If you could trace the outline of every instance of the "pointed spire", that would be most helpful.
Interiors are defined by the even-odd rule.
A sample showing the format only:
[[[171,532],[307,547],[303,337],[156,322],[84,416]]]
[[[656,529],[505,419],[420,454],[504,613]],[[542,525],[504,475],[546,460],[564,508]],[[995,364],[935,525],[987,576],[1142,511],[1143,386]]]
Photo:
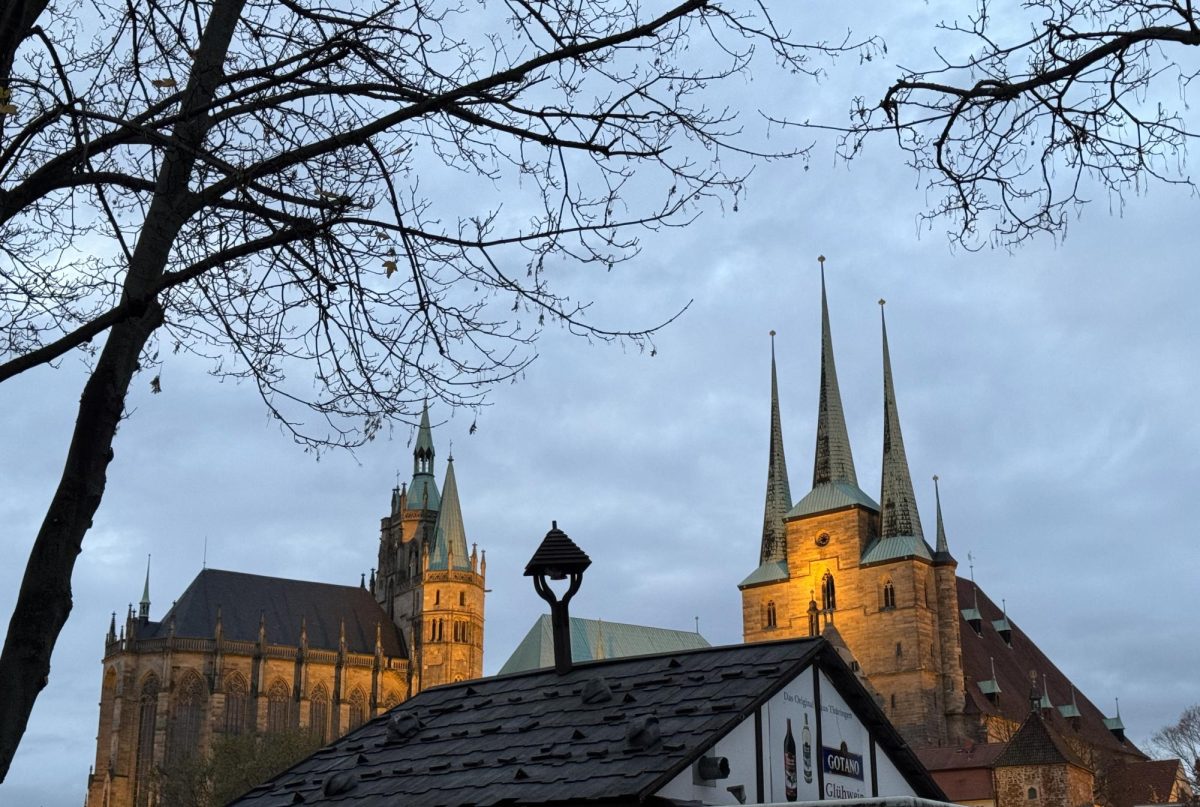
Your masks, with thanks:
[[[936,515],[936,550],[934,556],[935,563],[956,563],[950,552],[945,532],[940,499],[939,476],[935,474],[932,478],[935,485]]]
[[[884,434],[882,479],[880,503],[881,521],[881,538],[912,536],[924,539],[903,442],[893,382],[884,311],[885,300],[879,302],[881,311],[884,375]]]
[[[813,480],[814,487],[826,482],[847,482],[857,487],[857,482],[836,372],[824,275],[824,256],[819,256],[821,275],[822,331],[820,396]]]
[[[792,505],[784,451],[779,402],[774,339],[776,332],[771,329],[771,392],[770,437],[767,485],[760,559],[761,564],[786,560],[786,529],[785,518]]]
[[[434,544],[429,563],[429,569],[452,569],[467,570],[471,569],[466,539],[454,468],[453,458],[449,458],[443,488],[443,494],[434,533]]]
[[[435,453],[433,443],[427,401],[423,406],[418,432],[413,452],[413,477],[407,492],[401,491],[403,505],[409,509],[437,511],[440,506],[440,497],[433,474]]]
[[[435,453],[432,440],[427,401],[423,406],[414,452],[414,476],[418,474],[431,474],[433,470],[432,463]]]
[[[110,643],[116,640],[117,631],[115,617],[117,612],[113,611],[112,614],[106,640]]]
[[[148,621],[149,617],[150,603],[149,584],[150,585],[150,556],[148,553],[144,588],[142,598],[139,603],[139,620],[144,621]]]

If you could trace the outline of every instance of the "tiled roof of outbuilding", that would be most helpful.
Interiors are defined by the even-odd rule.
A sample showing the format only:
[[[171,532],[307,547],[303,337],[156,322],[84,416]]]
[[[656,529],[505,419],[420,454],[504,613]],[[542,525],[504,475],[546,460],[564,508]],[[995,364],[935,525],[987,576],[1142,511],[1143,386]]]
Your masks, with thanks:
[[[636,803],[651,797],[815,660],[831,679],[922,797],[942,798],[940,790],[830,646],[820,638],[723,647],[582,664],[562,676],[548,670],[485,679],[429,689],[332,744],[234,803],[240,807],[274,807],[351,802],[357,807],[520,804],[539,805],[587,802]]]
[[[337,651],[342,623],[344,622],[347,651],[371,654],[375,649],[376,626],[379,624],[383,653],[394,658],[408,657],[400,633],[369,592],[363,588],[295,580],[213,569],[206,569],[200,572],[160,622],[152,622],[137,631],[139,639],[167,636],[173,627],[176,637],[214,638],[218,608],[221,613],[222,632],[225,639],[236,641],[258,641],[260,622],[265,623],[267,643],[299,646],[302,619],[305,623],[309,648]]]
[[[1085,769],[1092,770],[1068,745],[1058,732],[1050,728],[1040,712],[1032,712],[1007,744],[994,763],[994,768],[1036,765],[1069,764]]]

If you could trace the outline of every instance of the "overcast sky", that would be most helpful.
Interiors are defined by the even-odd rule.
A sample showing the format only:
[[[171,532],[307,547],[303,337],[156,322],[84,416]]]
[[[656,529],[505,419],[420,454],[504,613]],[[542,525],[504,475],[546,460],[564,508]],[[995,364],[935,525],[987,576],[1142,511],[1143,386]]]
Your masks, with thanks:
[[[472,414],[433,410],[440,485],[451,440],[468,537],[488,553],[485,673],[497,670],[545,607],[520,572],[553,519],[594,559],[571,610],[574,615],[693,630],[715,644],[741,641],[739,581],[757,566],[768,443],[769,330],[776,329],[783,425],[793,497],[805,495],[811,478],[819,362],[819,283],[816,256],[824,253],[839,374],[860,485],[878,496],[882,434],[882,390],[878,298],[885,297],[900,416],[924,525],[934,525],[932,474],[939,473],[949,542],[965,576],[969,551],[978,582],[1094,702],[1109,712],[1117,696],[1129,734],[1139,743],[1199,698],[1200,643],[1196,639],[1196,497],[1200,466],[1196,235],[1200,201],[1162,186],[1119,205],[1100,195],[1060,243],[1033,242],[1016,251],[954,252],[940,230],[920,232],[916,217],[931,201],[894,151],[882,142],[852,166],[836,163],[829,143],[817,143],[812,166],[774,165],[757,171],[738,212],[709,210],[695,227],[646,239],[642,256],[593,285],[565,287],[596,296],[613,325],[643,325],[694,299],[690,312],[657,338],[658,356],[589,344],[550,329],[540,343],[540,357],[519,383],[496,389],[471,436]],[[397,477],[411,474],[411,429],[400,425],[356,454],[305,455],[271,424],[251,387],[212,381],[200,365],[179,359],[162,368],[162,395],[150,395],[148,378],[136,378],[104,500],[74,572],[75,604],[0,803],[78,807],[94,755],[103,639],[110,615],[139,599],[147,552],[152,554],[152,617],[158,619],[200,570],[206,537],[209,567],[348,584],[375,564],[379,524]],[[0,385],[0,613],[10,614],[27,554],[61,469],[82,381],[80,363],[68,358],[61,369],[40,368]],[[853,94],[877,98],[898,64],[920,62],[943,7],[905,7],[903,19],[874,21],[890,46],[889,63],[864,68],[846,59],[825,82],[768,85],[797,111],[841,122]]]

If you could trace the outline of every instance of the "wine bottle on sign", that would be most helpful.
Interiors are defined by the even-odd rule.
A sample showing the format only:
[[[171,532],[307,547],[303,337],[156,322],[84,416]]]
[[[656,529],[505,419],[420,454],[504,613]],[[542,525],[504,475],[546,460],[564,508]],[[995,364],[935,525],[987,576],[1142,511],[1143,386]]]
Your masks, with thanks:
[[[787,801],[796,801],[798,793],[797,789],[796,744],[792,733],[791,720],[787,719],[787,731],[784,741],[784,771],[785,797]]]
[[[802,753],[803,775],[805,783],[811,783],[813,774],[812,761],[812,755],[811,732],[809,727],[807,714],[805,714],[802,732]]]

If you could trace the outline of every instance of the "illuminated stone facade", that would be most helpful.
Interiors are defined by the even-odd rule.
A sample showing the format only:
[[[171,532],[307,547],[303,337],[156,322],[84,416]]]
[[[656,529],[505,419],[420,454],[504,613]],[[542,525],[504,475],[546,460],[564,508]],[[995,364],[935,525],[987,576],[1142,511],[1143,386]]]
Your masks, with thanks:
[[[741,582],[744,640],[750,642],[824,634],[840,648],[843,658],[859,673],[895,726],[915,748],[1009,741],[1033,709],[1072,744],[1091,769],[1145,758],[1125,737],[1118,718],[1108,718],[1080,693],[1035,644],[971,580],[959,578],[946,534],[935,476],[936,536],[932,546],[925,539],[905,452],[892,373],[886,325],[883,329],[883,453],[879,502],[864,492],[858,483],[838,387],[827,302],[823,279],[820,387],[812,488],[797,501],[792,499],[785,462],[774,351],[772,346],[770,443],[764,523],[758,567]]]
[[[207,569],[201,572],[160,621],[150,621],[149,574],[137,616],[130,610],[119,633],[114,616],[105,641],[96,761],[88,786],[88,807],[157,807],[156,772],[183,758],[206,752],[220,735],[304,730],[328,742],[429,686],[482,676],[485,559],[474,548],[468,552],[452,459],[448,465],[442,494],[433,478],[434,453],[427,412],[423,414],[415,448],[413,481],[395,492],[380,535],[378,572],[357,586],[341,586]]]

